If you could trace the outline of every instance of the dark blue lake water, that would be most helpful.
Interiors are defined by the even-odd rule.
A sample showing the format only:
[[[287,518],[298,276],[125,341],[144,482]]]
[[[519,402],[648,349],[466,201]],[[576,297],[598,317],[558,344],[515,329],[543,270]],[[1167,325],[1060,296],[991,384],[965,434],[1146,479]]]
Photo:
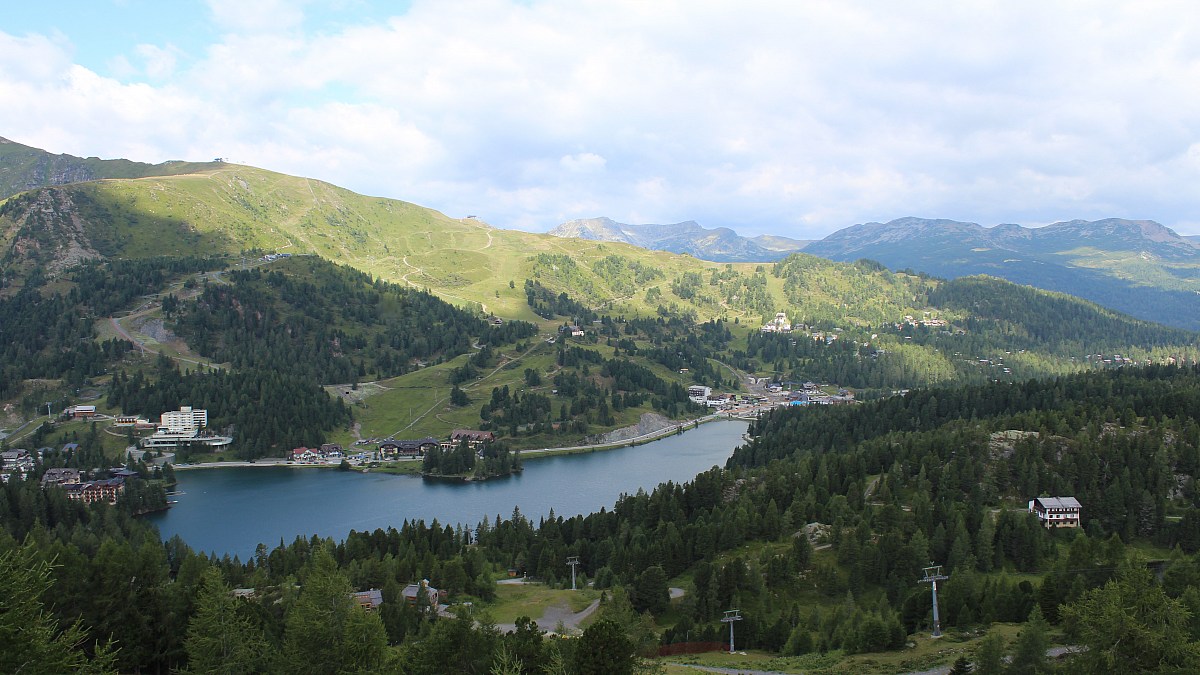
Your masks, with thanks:
[[[177,473],[181,494],[171,510],[147,516],[166,538],[178,534],[195,550],[235,555],[246,561],[260,542],[272,548],[282,540],[289,543],[298,535],[343,538],[352,530],[365,531],[401,525],[405,519],[474,526],[483,518],[510,517],[515,507],[535,522],[552,511],[566,517],[611,508],[620,494],[652,489],[665,481],[684,482],[715,465],[723,465],[748,428],[745,422],[721,421],[641,446],[585,454],[525,460],[523,474],[479,483],[430,482],[419,477],[282,467],[184,470]]]

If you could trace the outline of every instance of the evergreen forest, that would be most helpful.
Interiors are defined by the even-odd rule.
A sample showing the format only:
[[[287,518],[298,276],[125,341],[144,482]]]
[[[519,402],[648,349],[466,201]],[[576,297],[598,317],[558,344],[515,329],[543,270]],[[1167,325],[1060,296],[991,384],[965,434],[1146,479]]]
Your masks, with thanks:
[[[617,672],[658,667],[657,652],[675,643],[722,640],[724,609],[740,608],[739,645],[776,655],[775,668],[901,650],[932,626],[929,589],[917,583],[932,560],[947,577],[939,595],[943,631],[989,636],[989,626],[1018,625],[1016,641],[973,640],[970,661],[1016,672],[1185,672],[1200,667],[1200,532],[1195,475],[1200,456],[1200,368],[1151,365],[1041,380],[925,389],[852,407],[780,409],[752,426],[752,438],[727,463],[686,482],[622,497],[611,508],[587,515],[529,520],[517,512],[473,525],[407,522],[393,529],[351,533],[342,541],[305,538],[259,551],[249,560],[207,557],[176,538],[165,542],[133,516],[129,504],[82,506],[30,479],[9,481],[0,491],[0,579],[13,586],[0,620],[6,671],[41,662],[103,672],[210,670],[219,663],[237,672],[445,672],[448,663],[458,672],[584,672],[603,653]],[[514,630],[500,631],[485,611],[508,570],[556,585],[565,583],[562,559],[574,555],[582,561],[580,572],[604,595],[600,617],[576,640],[551,640],[527,617]],[[1029,497],[1074,494],[1084,506],[1082,528],[1047,530],[1024,507]],[[445,591],[452,606],[471,601],[477,613],[438,615],[404,602],[399,591],[420,578]],[[351,591],[382,589],[380,610],[368,613],[349,600]],[[1055,661],[1045,656],[1050,634],[1084,648]],[[37,640],[15,641],[16,630],[38,625]],[[670,601],[667,585],[683,586],[684,598]],[[251,596],[234,598],[233,588],[255,588]]]

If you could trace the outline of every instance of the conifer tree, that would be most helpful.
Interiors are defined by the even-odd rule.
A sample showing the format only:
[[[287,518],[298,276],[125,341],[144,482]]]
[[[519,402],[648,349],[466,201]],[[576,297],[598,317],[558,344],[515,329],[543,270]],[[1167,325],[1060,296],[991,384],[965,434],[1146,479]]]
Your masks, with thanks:
[[[257,625],[238,609],[239,600],[233,596],[218,567],[209,567],[204,571],[196,600],[196,611],[188,625],[185,647],[188,654],[190,672],[234,674],[261,672],[269,662],[269,648],[261,626]]]
[[[54,675],[61,673],[115,673],[112,648],[102,644],[90,660],[80,646],[86,637],[86,629],[78,622],[60,631],[57,620],[43,607],[42,596],[51,586],[50,566],[37,558],[32,549],[20,548],[0,553],[0,672]]]
[[[355,603],[349,581],[338,569],[335,560],[322,546],[316,550],[297,602],[287,611],[282,657],[285,668],[294,673],[348,673],[378,670],[384,665],[388,635],[378,614],[369,614]]]

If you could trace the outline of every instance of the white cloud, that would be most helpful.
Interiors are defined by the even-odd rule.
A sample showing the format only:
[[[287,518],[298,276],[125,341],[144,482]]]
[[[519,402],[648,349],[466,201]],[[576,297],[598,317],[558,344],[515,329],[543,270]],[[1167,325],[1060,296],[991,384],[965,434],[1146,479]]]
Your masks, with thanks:
[[[695,221],[811,238],[857,222],[913,215],[952,217],[990,224],[1118,215],[1153,218],[1186,231],[1199,207],[1197,147],[1200,136],[1200,8],[1187,1],[1141,3],[1132,7],[1032,3],[861,3],[586,0],[573,3],[417,0],[399,17],[315,25],[318,4],[210,0],[219,41],[185,59],[169,44],[138,44],[111,64],[112,80],[75,61],[72,43],[88,36],[11,36],[0,33],[0,134],[60,152],[143,159],[229,156],[270,168],[329,180],[355,190],[407,199],[457,215],[473,213],[497,225],[546,229],[568,218],[599,215],[651,222]]]
[[[604,157],[590,152],[585,152],[572,155],[565,155],[559,160],[560,165],[568,171],[575,173],[591,173],[602,171],[606,165],[606,161]]]
[[[171,46],[161,47],[150,44],[140,44],[135,48],[135,52],[143,60],[145,75],[156,80],[161,80],[169,77],[174,73],[177,63],[178,51]]]
[[[303,9],[304,2],[300,0],[206,0],[214,21],[220,27],[233,33],[266,33],[290,30],[299,27],[304,18]]]

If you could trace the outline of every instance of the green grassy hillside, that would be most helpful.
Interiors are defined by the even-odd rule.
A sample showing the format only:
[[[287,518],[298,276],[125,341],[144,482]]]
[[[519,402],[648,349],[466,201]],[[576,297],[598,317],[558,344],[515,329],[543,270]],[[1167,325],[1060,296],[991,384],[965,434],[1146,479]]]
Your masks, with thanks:
[[[84,158],[63,154],[56,155],[45,151],[0,138],[0,198],[5,198],[18,193],[41,187],[109,178],[136,178],[189,173],[219,166],[222,162],[194,162],[170,161],[159,164],[149,164],[122,159],[106,160],[94,157]]]
[[[481,372],[465,377],[465,357],[425,374],[408,370],[426,357],[389,347],[375,352],[381,329],[351,325],[355,317],[323,321],[348,309],[275,299],[265,278],[238,292],[211,295],[195,314],[191,333],[179,322],[179,354],[193,353],[220,363],[260,363],[235,332],[217,335],[211,312],[224,312],[224,331],[239,331],[235,313],[254,297],[266,302],[261,311],[299,318],[325,328],[370,341],[370,350],[342,354],[341,339],[305,343],[306,353],[330,355],[302,376],[314,386],[374,381],[362,427],[372,433],[482,425],[490,420],[475,415],[494,385],[516,391],[528,367],[547,383],[567,360],[595,389],[557,400],[497,400],[490,422],[533,445],[550,424],[575,437],[627,423],[652,407],[677,416],[676,394],[662,388],[698,382],[721,389],[739,389],[737,376],[714,365],[717,360],[749,374],[850,388],[864,398],[940,381],[1020,380],[1130,362],[1196,360],[1196,334],[1137,321],[1081,301],[990,279],[945,280],[892,270],[868,261],[843,264],[799,253],[773,264],[721,264],[615,243],[576,240],[494,228],[474,219],[456,219],[408,202],[359,195],[326,183],[238,165],[219,164],[181,175],[105,180],[36,189],[0,201],[0,336],[12,357],[0,383],[9,394],[21,390],[21,381],[70,377],[78,383],[106,371],[99,353],[84,363],[67,363],[61,356],[91,334],[115,338],[109,316],[134,308],[147,321],[174,320],[156,307],[168,283],[183,284],[182,276],[138,274],[120,294],[129,302],[120,308],[81,293],[109,275],[104,266],[206,257],[201,269],[248,267],[270,252],[310,255],[289,264],[301,286],[324,283],[301,260],[329,260],[367,274],[364,285],[379,280],[428,292],[474,314],[532,321],[545,336],[565,323],[582,322],[590,328],[582,345],[596,357],[542,353],[519,344],[495,345],[500,353],[471,367]],[[619,374],[596,376],[604,368],[622,369],[624,359],[651,370],[665,384],[629,382],[618,390],[642,397],[635,403],[599,408]],[[783,310],[796,327],[790,334],[760,335],[759,327]],[[443,406],[454,383],[461,384],[472,405]],[[401,393],[429,387],[442,390],[411,405]],[[238,275],[215,272],[204,278],[227,285]],[[54,296],[57,304],[35,317],[28,312]],[[472,378],[501,366],[509,367],[477,383]],[[71,330],[55,328],[70,316]]]

